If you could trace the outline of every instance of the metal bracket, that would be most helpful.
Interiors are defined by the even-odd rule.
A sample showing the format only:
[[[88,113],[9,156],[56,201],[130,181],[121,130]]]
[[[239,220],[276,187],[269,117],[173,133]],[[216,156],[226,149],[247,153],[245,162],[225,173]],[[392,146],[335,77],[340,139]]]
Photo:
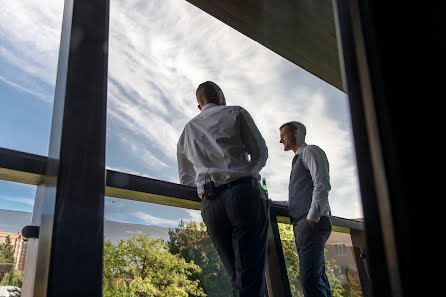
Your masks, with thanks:
[[[38,238],[39,236],[39,234],[40,226],[25,226],[22,230],[22,234],[25,239],[26,240],[30,238]]]

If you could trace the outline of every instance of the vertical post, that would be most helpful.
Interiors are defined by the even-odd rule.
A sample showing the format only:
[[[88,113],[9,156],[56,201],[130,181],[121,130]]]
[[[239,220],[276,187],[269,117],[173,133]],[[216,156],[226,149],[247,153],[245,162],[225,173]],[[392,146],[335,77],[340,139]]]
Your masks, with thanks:
[[[59,58],[48,159],[45,183],[37,195],[43,199],[40,215],[40,226],[34,287],[32,296],[38,297],[49,296],[102,296],[103,236],[105,173],[105,146],[108,46],[109,0],[65,0]]]
[[[371,280],[373,284],[373,292],[375,296],[393,296],[398,297],[403,295],[401,283],[394,219],[390,193],[397,193],[398,182],[391,183],[389,178],[398,176],[397,165],[393,169],[388,166],[397,160],[393,151],[393,139],[388,120],[389,115],[384,104],[380,105],[385,99],[382,87],[383,80],[378,62],[379,58],[375,48],[376,42],[369,19],[365,18],[367,13],[371,13],[368,6],[372,1],[344,0],[334,0],[334,9],[338,43],[344,87],[349,96],[352,124],[358,168],[368,247],[368,254]]]
[[[370,280],[368,260],[367,254],[368,254],[365,236],[365,232],[361,230],[351,229],[350,228],[350,232],[352,241],[354,257],[360,280],[362,291],[364,297],[372,297],[372,289]]]
[[[27,241],[27,248],[25,261],[24,280],[22,286],[21,293],[23,297],[30,296],[42,296],[35,292],[35,282],[36,278],[39,279],[39,275],[42,276],[48,273],[43,271],[37,272],[41,268],[48,269],[49,257],[48,259],[49,253],[46,260],[40,259],[40,262],[38,262],[39,256],[39,238],[28,238]],[[41,216],[43,205],[44,199],[45,185],[41,184],[37,186],[33,210],[33,213],[31,225],[36,226],[41,226]],[[40,265],[44,262],[44,266]],[[42,255],[39,257],[42,258]]]
[[[270,221],[268,235],[268,250],[267,259],[266,276],[268,293],[269,297],[292,297],[291,292],[282,247],[278,226],[276,215],[271,211],[270,217]]]

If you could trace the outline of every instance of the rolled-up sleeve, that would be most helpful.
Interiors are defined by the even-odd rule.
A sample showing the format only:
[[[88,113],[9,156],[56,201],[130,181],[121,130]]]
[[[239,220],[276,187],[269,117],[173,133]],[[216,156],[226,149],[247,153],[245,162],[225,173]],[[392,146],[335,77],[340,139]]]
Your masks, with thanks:
[[[195,187],[196,173],[194,169],[192,164],[187,158],[184,151],[184,130],[178,142],[177,147],[177,159],[179,178],[180,183],[184,185]]]
[[[245,109],[241,108],[238,118],[240,126],[240,131],[243,144],[245,145],[249,154],[251,158],[250,160],[252,167],[252,172],[259,173],[261,169],[265,166],[268,156],[268,150],[265,141],[251,116]]]
[[[329,166],[327,158],[323,150],[315,146],[307,147],[302,154],[302,160],[304,164],[310,172],[312,179],[314,187],[312,196],[312,200],[310,209],[306,218],[314,222],[318,222],[325,208],[328,203],[328,194],[331,188],[329,177]]]

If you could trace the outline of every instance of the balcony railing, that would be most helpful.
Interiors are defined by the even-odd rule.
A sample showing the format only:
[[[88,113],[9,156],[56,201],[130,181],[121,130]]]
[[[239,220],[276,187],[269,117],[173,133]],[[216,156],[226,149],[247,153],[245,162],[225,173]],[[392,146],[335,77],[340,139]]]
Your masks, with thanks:
[[[201,201],[197,195],[194,188],[173,183],[111,170],[107,170],[105,195],[111,197],[189,209],[199,210]],[[271,205],[271,221],[268,242],[267,288],[269,297],[292,296],[279,231],[279,223],[290,224],[289,212],[287,208],[277,204],[273,201]],[[6,149],[0,147],[0,180],[33,185],[40,185],[44,183],[47,157]],[[367,260],[367,253],[365,241],[364,226],[362,222],[333,216],[333,231],[351,235],[352,251],[361,285],[363,296],[371,296],[371,291]]]

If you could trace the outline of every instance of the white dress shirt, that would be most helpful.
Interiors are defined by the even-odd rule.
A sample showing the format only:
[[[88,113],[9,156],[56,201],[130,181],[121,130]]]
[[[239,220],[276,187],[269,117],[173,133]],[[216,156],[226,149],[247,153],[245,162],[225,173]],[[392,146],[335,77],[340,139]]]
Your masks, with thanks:
[[[206,181],[212,180],[217,187],[238,179],[251,176],[260,180],[259,172],[265,166],[268,155],[268,151],[264,140],[249,113],[240,106],[223,106],[210,103],[204,106],[199,114],[186,125],[177,144],[177,158],[180,183],[185,185],[196,186],[199,195],[204,192],[203,186]]]

